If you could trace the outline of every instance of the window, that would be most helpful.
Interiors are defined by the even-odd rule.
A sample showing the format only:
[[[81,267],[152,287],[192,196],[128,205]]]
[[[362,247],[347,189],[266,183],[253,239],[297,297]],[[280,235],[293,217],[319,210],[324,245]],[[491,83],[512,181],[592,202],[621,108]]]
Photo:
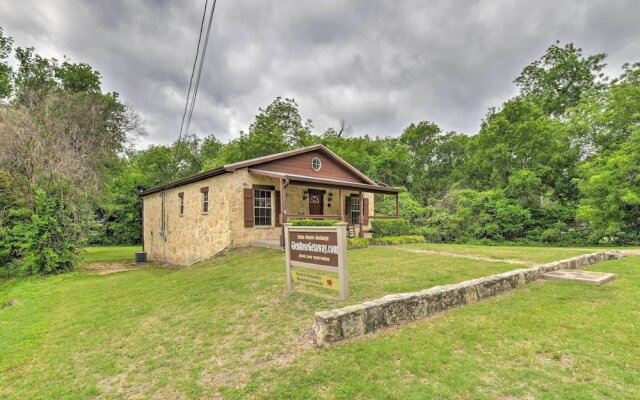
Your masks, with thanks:
[[[319,171],[321,168],[321,161],[320,159],[316,157],[317,158],[313,158],[311,163],[313,171]]]
[[[260,189],[256,189],[254,192],[254,226],[272,226],[272,191]]]
[[[204,213],[208,213],[209,209],[209,200],[208,191],[204,192],[202,192],[202,212]]]
[[[360,198],[357,196],[353,196],[355,197],[351,197],[351,224],[355,224],[359,223],[360,209]]]
[[[184,198],[182,192],[179,196],[179,215],[182,216],[184,215]]]

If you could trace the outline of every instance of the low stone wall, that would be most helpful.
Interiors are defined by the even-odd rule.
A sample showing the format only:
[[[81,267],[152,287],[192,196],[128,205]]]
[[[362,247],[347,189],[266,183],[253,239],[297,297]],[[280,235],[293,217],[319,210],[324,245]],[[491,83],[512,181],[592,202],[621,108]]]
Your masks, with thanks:
[[[553,270],[582,268],[598,262],[622,258],[624,253],[616,251],[610,251],[590,254],[524,269],[518,269],[504,273],[444,286],[439,286],[416,292],[387,295],[379,299],[338,309],[316,313],[313,329],[317,346],[347,339],[378,331],[385,328],[427,317],[444,310],[458,306],[475,302],[511,290],[540,278],[542,274]]]

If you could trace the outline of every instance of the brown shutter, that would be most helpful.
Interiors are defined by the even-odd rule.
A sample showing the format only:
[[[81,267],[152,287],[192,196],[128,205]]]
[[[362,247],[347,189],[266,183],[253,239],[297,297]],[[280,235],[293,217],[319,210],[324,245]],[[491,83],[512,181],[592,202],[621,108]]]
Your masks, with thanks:
[[[281,226],[280,218],[281,210],[281,204],[280,191],[275,191],[275,226],[277,227]]]
[[[253,193],[253,189],[248,188],[244,188],[244,224],[245,228],[249,228],[254,226],[254,208]]]
[[[351,224],[352,223],[351,218],[352,213],[351,212],[351,200],[352,200],[350,196],[347,196],[345,199],[345,214],[347,223]]]
[[[369,221],[369,199],[365,197],[363,199],[363,209],[362,211],[363,225],[368,225]]]

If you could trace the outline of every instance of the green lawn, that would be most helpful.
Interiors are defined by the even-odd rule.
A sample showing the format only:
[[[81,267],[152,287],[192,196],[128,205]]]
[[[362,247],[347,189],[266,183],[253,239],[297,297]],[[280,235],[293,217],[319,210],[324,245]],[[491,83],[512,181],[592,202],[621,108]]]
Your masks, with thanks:
[[[81,257],[84,262],[102,262],[109,263],[116,262],[129,263],[135,261],[135,252],[143,250],[141,246],[97,246],[95,247],[89,247],[83,250]]]
[[[315,349],[308,341],[313,312],[340,306],[332,292],[306,290],[289,295],[285,294],[283,253],[266,250],[246,250],[181,269],[152,267],[100,276],[77,272],[62,275],[0,282],[0,304],[14,298],[17,304],[0,310],[0,398],[210,398],[220,394],[227,398],[416,398],[435,397],[526,398],[591,398],[640,396],[640,355],[635,348],[640,336],[640,290],[640,256],[599,264],[591,268],[619,273],[619,279],[600,288],[578,284],[555,282],[537,283],[492,300],[445,312],[428,320],[324,349]],[[352,303],[393,292],[415,290],[492,274],[522,266],[430,254],[416,254],[384,247],[349,251]],[[488,255],[537,261],[583,254],[584,250],[507,248],[466,246],[455,251]],[[138,247],[87,249],[86,262],[129,262]]]

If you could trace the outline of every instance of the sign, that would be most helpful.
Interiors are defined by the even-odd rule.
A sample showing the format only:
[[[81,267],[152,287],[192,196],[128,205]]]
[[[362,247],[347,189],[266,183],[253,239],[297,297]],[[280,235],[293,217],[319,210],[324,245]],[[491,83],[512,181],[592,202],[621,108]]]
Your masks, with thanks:
[[[288,223],[284,223],[286,262],[287,286],[289,291],[293,291],[293,281],[314,286],[338,290],[341,300],[347,299],[348,293],[347,249],[346,230],[346,223],[339,223],[333,226],[303,226],[295,227]],[[298,270],[297,268],[302,268],[332,273],[339,276],[329,276],[322,274]]]
[[[296,261],[323,265],[338,268],[338,257],[339,251],[337,237],[337,232],[295,232],[290,232],[290,238],[291,260]]]
[[[304,272],[299,270],[292,270],[291,272],[293,281],[303,283],[311,286],[320,287],[326,288],[334,290],[339,290],[339,278],[313,273]]]

